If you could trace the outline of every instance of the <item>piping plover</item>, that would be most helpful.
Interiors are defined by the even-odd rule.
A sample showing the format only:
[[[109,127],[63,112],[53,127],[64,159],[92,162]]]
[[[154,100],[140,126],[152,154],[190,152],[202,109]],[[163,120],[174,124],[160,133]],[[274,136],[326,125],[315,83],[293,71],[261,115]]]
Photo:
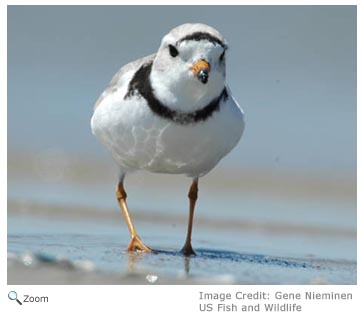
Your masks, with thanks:
[[[227,43],[221,34],[212,27],[202,24],[183,24],[173,29],[163,38],[159,49],[156,53],[129,63],[120,69],[112,79],[109,85],[96,102],[91,123],[93,133],[97,138],[111,153],[120,168],[121,172],[116,190],[117,199],[130,231],[131,239],[127,251],[152,251],[141,240],[133,225],[126,202],[126,193],[124,187],[124,180],[127,173],[137,170],[144,170],[158,173],[183,174],[193,179],[189,192],[189,217],[186,241],[181,251],[186,255],[195,255],[191,243],[193,217],[198,191],[198,179],[214,168],[219,161],[235,147],[242,135],[244,128],[244,114],[225,83]]]

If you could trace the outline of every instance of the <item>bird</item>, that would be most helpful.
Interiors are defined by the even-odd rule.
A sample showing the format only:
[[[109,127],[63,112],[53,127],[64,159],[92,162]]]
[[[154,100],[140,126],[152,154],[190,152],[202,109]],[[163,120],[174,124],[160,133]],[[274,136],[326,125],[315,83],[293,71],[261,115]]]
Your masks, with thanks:
[[[127,196],[124,185],[125,176],[136,171],[182,175],[189,177],[192,181],[188,192],[189,204],[189,215],[186,240],[180,252],[186,256],[196,255],[191,242],[194,212],[198,194],[199,179],[209,173],[237,144],[242,136],[245,125],[244,113],[226,83],[226,55],[228,44],[225,38],[213,27],[200,23],[185,23],[174,28],[162,38],[160,46],[157,52],[129,63],[124,66],[115,74],[107,87],[96,102],[91,120],[91,128],[95,137],[111,154],[120,169],[116,191],[116,196],[130,233],[130,242],[126,251],[154,252],[151,248],[144,244],[135,228],[126,202]]]

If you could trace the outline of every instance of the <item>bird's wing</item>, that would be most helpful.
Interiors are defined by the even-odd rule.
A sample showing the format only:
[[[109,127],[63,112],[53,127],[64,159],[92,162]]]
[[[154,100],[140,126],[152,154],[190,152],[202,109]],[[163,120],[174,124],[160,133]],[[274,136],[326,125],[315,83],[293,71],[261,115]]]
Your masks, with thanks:
[[[96,102],[94,108],[95,109],[99,106],[106,96],[109,94],[116,88],[122,87],[124,84],[128,84],[131,79],[132,79],[133,75],[140,67],[142,65],[154,59],[156,55],[156,53],[144,57],[136,60],[127,64],[121,68],[119,70],[113,77],[109,84],[105,90],[100,96]]]

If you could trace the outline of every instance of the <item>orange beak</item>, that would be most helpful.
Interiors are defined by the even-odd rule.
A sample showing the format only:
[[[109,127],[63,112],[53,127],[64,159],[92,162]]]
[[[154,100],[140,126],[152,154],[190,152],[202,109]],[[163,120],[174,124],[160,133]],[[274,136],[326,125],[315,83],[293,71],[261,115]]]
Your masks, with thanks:
[[[211,67],[209,63],[205,60],[202,59],[194,64],[190,69],[191,69],[194,75],[194,76],[198,76],[198,75],[202,69],[208,73],[211,71]]]

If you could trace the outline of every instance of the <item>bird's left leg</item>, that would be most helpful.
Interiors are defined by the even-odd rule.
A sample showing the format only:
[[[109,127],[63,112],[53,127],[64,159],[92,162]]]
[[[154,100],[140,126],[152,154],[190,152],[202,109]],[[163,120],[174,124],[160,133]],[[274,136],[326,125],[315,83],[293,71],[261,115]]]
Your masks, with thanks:
[[[189,213],[188,228],[186,240],[184,245],[181,251],[185,256],[195,255],[195,253],[192,247],[191,242],[191,238],[193,222],[194,210],[198,195],[198,178],[194,178],[193,181],[189,191],[188,198],[189,196]]]
[[[123,182],[123,177],[122,177],[119,182],[116,189],[116,194],[119,205],[123,213],[126,222],[128,226],[131,237],[131,240],[126,250],[129,251],[138,251],[151,252],[151,249],[144,244],[141,239],[138,235],[136,231],[132,222],[126,202],[127,195],[124,189]]]

